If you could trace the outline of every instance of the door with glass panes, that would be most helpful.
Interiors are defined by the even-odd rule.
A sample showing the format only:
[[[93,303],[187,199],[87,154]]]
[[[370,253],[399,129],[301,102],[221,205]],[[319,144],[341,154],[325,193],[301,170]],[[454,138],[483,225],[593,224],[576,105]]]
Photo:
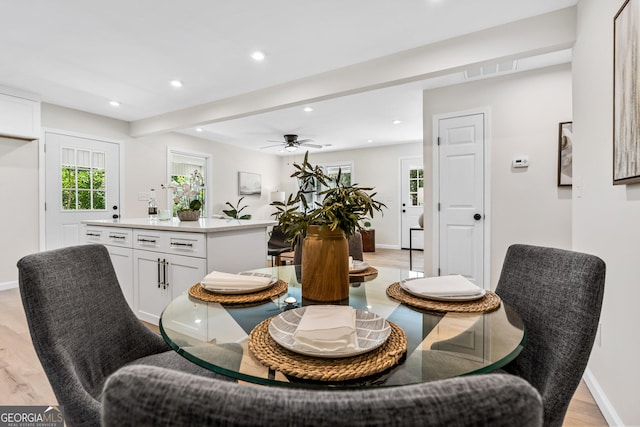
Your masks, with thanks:
[[[120,144],[61,132],[46,131],[44,139],[45,147],[45,249],[54,249],[83,243],[81,220],[114,219],[120,216]]]
[[[410,234],[410,228],[419,228],[419,217],[424,211],[424,182],[423,157],[401,159],[401,248],[424,249],[424,233],[420,231],[415,231]],[[411,238],[411,247],[409,240]]]

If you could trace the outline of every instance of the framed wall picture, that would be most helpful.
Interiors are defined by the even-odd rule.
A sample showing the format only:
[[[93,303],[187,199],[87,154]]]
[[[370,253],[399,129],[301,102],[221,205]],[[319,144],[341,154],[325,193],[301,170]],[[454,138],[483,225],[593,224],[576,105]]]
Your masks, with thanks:
[[[558,186],[572,186],[572,147],[573,143],[572,130],[572,122],[561,122],[559,125],[558,159]]]
[[[614,18],[614,85],[613,92],[614,98],[613,113],[613,185],[640,182],[640,77],[638,73],[640,65],[640,0],[626,0]]]
[[[239,195],[261,195],[261,176],[260,174],[244,172],[238,172],[239,188]]]

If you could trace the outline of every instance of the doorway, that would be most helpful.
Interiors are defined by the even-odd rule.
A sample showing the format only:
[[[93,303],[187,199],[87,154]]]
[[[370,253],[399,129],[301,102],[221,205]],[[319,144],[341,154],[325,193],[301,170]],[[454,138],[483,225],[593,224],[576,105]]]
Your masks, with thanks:
[[[46,250],[75,245],[83,243],[81,221],[86,220],[109,219],[120,218],[120,146],[118,142],[101,140],[58,131],[45,131],[44,138],[45,211],[44,230],[45,239],[44,244]]]
[[[424,178],[423,157],[401,158],[401,249],[408,249],[410,248],[422,250],[424,247],[424,233],[419,231],[410,232],[412,228],[420,228],[419,223],[419,216],[424,213]]]
[[[436,170],[434,187],[435,201],[435,217],[434,231],[437,248],[434,252],[436,272],[440,275],[460,274],[483,289],[488,283],[488,224],[486,220],[487,206],[487,184],[486,171],[487,149],[486,132],[488,111],[476,111],[472,112],[434,116],[435,151],[434,160]]]

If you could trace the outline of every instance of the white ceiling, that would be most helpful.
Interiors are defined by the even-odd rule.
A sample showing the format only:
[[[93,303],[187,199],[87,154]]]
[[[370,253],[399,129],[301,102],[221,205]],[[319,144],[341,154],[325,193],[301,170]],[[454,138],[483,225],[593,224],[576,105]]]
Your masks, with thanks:
[[[113,0],[102,2],[79,0],[0,0],[3,7],[0,35],[0,85],[36,93],[46,102],[132,122],[259,90],[537,15],[575,5],[578,0],[407,0],[399,2],[384,0],[181,0]],[[183,132],[218,141],[255,149],[271,144],[267,140],[281,139],[284,133],[292,133],[332,146],[324,149],[344,149],[369,145],[420,141],[422,137],[422,89],[465,81],[465,73],[461,73],[313,103],[313,112],[303,112],[301,106],[209,124],[198,134],[191,126]],[[534,59],[517,61],[516,71],[570,61],[570,51],[564,49]],[[267,54],[265,61],[255,62],[249,56],[256,49]],[[172,78],[184,81],[183,89],[175,89],[168,84]],[[111,100],[120,101],[120,107],[109,106]],[[395,118],[403,122],[397,125],[390,124]],[[276,154],[279,148],[264,150]]]

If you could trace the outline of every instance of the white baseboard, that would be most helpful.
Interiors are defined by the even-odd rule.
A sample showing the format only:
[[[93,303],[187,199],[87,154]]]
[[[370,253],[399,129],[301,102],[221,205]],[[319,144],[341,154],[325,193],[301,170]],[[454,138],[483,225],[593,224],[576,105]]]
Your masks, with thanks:
[[[591,393],[596,403],[609,426],[618,426],[623,427],[624,423],[619,417],[616,411],[590,370],[587,368],[584,373],[583,378],[587,387]]]
[[[18,286],[18,282],[16,281],[12,282],[10,282],[0,283],[0,291],[8,290],[10,289],[17,288]]]

